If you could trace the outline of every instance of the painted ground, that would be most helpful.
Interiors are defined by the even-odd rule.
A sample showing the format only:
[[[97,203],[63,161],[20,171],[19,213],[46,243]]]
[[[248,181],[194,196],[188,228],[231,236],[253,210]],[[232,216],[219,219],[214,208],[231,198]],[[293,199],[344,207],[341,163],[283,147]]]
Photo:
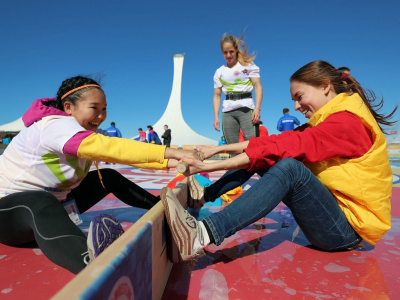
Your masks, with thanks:
[[[392,205],[392,228],[376,246],[365,243],[358,249],[350,252],[326,253],[311,248],[301,232],[293,239],[296,225],[290,212],[284,205],[280,205],[270,214],[227,239],[220,247],[210,246],[206,248],[206,255],[194,262],[174,265],[164,295],[163,299],[332,299],[396,299],[396,295],[400,294],[400,276],[397,270],[400,260],[400,165],[393,165],[394,181]],[[0,245],[0,299],[49,299],[76,275],[48,261],[35,244],[19,248]],[[91,218],[100,211],[116,216],[126,230],[147,211],[140,209],[128,207],[111,194],[82,216],[84,222],[80,227],[86,232]],[[121,165],[100,165],[116,169],[130,179],[155,195],[177,175],[177,171],[152,171],[125,167]],[[223,202],[222,206],[206,206],[199,211],[201,217],[222,209],[227,204]],[[223,173],[212,173],[209,178],[215,182]],[[256,181],[258,177],[254,177],[244,186],[245,190]]]

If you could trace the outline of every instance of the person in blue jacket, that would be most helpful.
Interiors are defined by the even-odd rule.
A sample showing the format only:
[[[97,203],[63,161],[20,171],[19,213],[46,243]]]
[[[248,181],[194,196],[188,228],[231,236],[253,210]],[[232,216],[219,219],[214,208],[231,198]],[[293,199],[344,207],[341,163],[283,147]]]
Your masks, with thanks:
[[[156,133],[151,125],[149,125],[147,126],[148,130],[148,143],[154,143],[152,144],[162,145],[161,141],[157,133],[157,131]]]
[[[122,137],[122,135],[119,129],[115,127],[115,122],[111,122],[111,127],[107,128],[106,130],[109,136],[114,137]]]
[[[300,123],[298,119],[296,117],[292,116],[289,115],[289,110],[288,108],[284,108],[283,111],[284,116],[279,119],[277,126],[277,130],[281,131],[282,132],[287,131],[291,131],[294,129],[295,125],[299,125]]]
[[[227,143],[225,139],[225,135],[224,137],[223,135],[218,143],[218,145],[226,145]]]

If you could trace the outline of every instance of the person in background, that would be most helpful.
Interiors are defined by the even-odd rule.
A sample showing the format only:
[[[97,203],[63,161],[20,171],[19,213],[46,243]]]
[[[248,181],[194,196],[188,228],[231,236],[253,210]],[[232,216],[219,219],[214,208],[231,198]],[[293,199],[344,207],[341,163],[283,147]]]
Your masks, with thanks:
[[[171,129],[168,128],[168,125],[164,125],[164,130],[165,130],[162,136],[163,142],[163,144],[167,146],[168,147],[170,147],[172,137],[171,134]]]
[[[121,138],[122,136],[122,135],[119,129],[115,127],[115,122],[111,122],[111,127],[107,128],[106,130],[109,136],[113,137],[117,137]]]
[[[224,136],[221,136],[221,138],[219,142],[218,141],[218,145],[223,145],[227,144]]]
[[[222,104],[222,128],[227,144],[237,143],[239,139],[239,130],[242,129],[246,140],[256,136],[255,125],[259,123],[263,92],[260,77],[260,68],[254,64],[255,54],[248,55],[248,50],[245,44],[243,34],[240,38],[230,35],[224,35],[220,42],[220,47],[226,63],[216,70],[214,77],[214,94],[213,101],[214,121],[213,125],[216,131],[220,131],[220,126],[219,113],[221,105],[221,94],[224,93],[225,99]],[[255,91],[255,104],[252,95],[253,88]]]
[[[168,187],[161,190],[161,199],[165,208],[166,218],[183,260],[189,260],[199,256],[208,244],[220,245],[225,239],[270,213],[281,201],[290,209],[297,223],[310,243],[317,249],[330,252],[352,250],[363,240],[374,246],[391,227],[391,204],[393,177],[388,155],[384,127],[393,125],[396,121],[390,121],[398,107],[389,114],[380,113],[384,99],[377,99],[372,91],[364,90],[354,77],[337,69],[327,62],[316,60],[300,68],[290,77],[290,93],[294,103],[294,108],[304,114],[308,122],[292,131],[287,131],[277,135],[255,138],[237,144],[212,147],[198,146],[197,150],[207,158],[219,153],[236,153],[236,157],[212,163],[206,163],[186,158],[182,159],[190,165],[184,175],[189,176],[201,172],[237,169],[231,176],[241,179],[236,176],[262,168],[269,169],[251,188],[225,208],[199,221],[191,216]],[[195,202],[202,204],[213,200],[225,188],[219,180],[207,187],[195,186],[190,189],[188,203],[193,207]],[[225,183],[232,184],[233,177]]]
[[[349,68],[345,66],[341,66],[343,67],[339,67],[338,70],[342,71],[344,73],[348,73],[346,74],[351,75],[351,71],[350,68]]]
[[[151,125],[149,125],[147,126],[148,130],[148,143],[160,145],[162,145],[161,141],[157,133],[157,131],[156,133]]]
[[[295,125],[299,125],[301,123],[300,122],[296,117],[292,116],[289,115],[289,110],[288,108],[284,108],[283,111],[283,117],[280,118],[277,125],[277,130],[281,131],[282,132],[287,131],[291,131],[294,129]]]
[[[259,122],[255,128],[256,128],[256,137],[264,136],[268,136],[269,134],[267,128],[264,126],[262,121],[259,121]],[[245,141],[245,137],[242,130],[240,128],[239,137],[239,142],[241,142]]]
[[[268,136],[269,134],[268,129],[264,126],[262,121],[259,121],[259,135],[260,137],[264,136]]]
[[[3,144],[9,144],[11,141],[11,137],[10,139],[11,135],[7,134],[3,139]]]
[[[146,138],[146,132],[141,129],[143,128],[139,128],[138,130],[139,134],[139,140],[140,142],[144,142],[146,143],[148,142]]]
[[[45,256],[56,264],[74,273],[78,273],[110,244],[123,233],[122,227],[112,216],[101,214],[93,218],[89,228],[88,238],[72,221],[63,205],[74,200],[78,211],[85,212],[110,193],[128,205],[149,210],[159,201],[159,197],[153,195],[126,178],[114,169],[98,169],[97,161],[123,164],[140,168],[157,169],[175,168],[182,157],[188,155],[198,156],[195,151],[178,150],[156,145],[143,143],[129,139],[105,136],[96,132],[107,116],[107,103],[105,94],[100,84],[91,78],[76,76],[63,81],[55,98],[46,98],[35,100],[22,118],[25,126],[0,156],[0,243],[17,247],[35,241]],[[89,171],[93,161],[98,170]]]

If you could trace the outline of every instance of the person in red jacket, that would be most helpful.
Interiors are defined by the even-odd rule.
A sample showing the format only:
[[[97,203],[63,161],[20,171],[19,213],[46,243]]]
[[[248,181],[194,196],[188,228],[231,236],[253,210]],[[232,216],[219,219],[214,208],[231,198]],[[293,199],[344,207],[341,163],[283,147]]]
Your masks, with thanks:
[[[260,137],[264,136],[268,136],[269,134],[268,129],[264,126],[262,121],[260,121],[259,124],[259,135]]]
[[[198,221],[184,209],[169,188],[165,188],[160,192],[167,220],[183,260],[188,260],[198,256],[209,243],[219,245],[228,237],[270,213],[282,201],[290,209],[297,223],[310,243],[316,248],[326,251],[337,251],[353,249],[363,240],[371,244],[376,244],[391,226],[390,205],[392,186],[392,174],[387,152],[385,135],[381,127],[394,124],[390,120],[397,108],[389,115],[379,113],[383,100],[376,104],[374,94],[366,92],[352,76],[337,69],[325,61],[314,61],[301,68],[290,77],[290,91],[296,110],[304,114],[309,121],[295,130],[257,138],[237,144],[212,147],[196,147],[206,158],[221,152],[238,154],[232,158],[214,163],[205,163],[191,159],[182,159],[191,165],[185,175],[218,170],[239,169],[206,188],[200,187],[190,175],[188,179],[190,193],[189,206],[200,206],[239,183],[249,173],[264,168],[269,169],[250,189],[222,210]]]

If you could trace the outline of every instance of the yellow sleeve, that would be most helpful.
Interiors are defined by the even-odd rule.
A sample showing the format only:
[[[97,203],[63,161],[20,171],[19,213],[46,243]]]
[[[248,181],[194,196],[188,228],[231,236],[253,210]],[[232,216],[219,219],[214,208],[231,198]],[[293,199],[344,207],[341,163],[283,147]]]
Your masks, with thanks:
[[[167,169],[168,159],[164,159],[164,157],[166,146],[145,143],[124,138],[110,137],[100,134],[94,133],[87,137],[81,142],[77,152],[77,156],[84,159],[95,160],[113,163],[118,163],[142,168],[153,169]]]

